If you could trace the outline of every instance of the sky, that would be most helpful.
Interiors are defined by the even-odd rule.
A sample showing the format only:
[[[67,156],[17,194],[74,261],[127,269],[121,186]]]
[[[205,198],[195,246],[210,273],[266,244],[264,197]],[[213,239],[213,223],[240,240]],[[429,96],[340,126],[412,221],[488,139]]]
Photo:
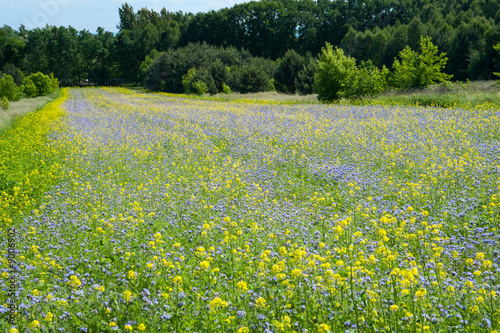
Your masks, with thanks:
[[[78,30],[86,29],[95,33],[98,27],[103,27],[106,31],[117,32],[116,26],[119,21],[118,9],[126,2],[133,7],[135,12],[144,7],[160,12],[163,7],[172,12],[179,11],[196,13],[230,7],[237,3],[247,2],[250,0],[0,0],[0,26],[7,25],[17,30],[23,23],[28,30],[47,25],[64,26],[71,26]]]

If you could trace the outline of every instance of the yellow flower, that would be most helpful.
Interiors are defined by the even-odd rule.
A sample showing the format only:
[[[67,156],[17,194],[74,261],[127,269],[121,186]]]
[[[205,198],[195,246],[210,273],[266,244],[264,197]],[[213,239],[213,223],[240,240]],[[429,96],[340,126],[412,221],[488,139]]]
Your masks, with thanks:
[[[140,331],[144,331],[146,329],[145,325],[141,323],[138,327],[137,329]]]
[[[49,322],[52,321],[54,315],[50,312],[48,312],[44,318],[45,320]]]
[[[260,297],[256,300],[255,304],[257,308],[258,307],[266,307],[266,300],[264,298]]]
[[[173,282],[176,284],[181,285],[182,283],[182,278],[181,276],[177,276],[173,278]]]
[[[209,268],[210,264],[210,262],[205,260],[201,262],[200,263],[200,268],[203,269],[207,270]]]
[[[291,275],[294,277],[297,277],[301,275],[302,274],[302,270],[297,268],[298,269],[295,269],[293,270]]]
[[[32,328],[36,328],[40,327],[40,324],[38,320],[33,320],[30,325]]]
[[[125,325],[124,329],[128,331],[132,331],[133,329],[134,328],[130,325],[129,324]]]
[[[127,290],[123,292],[123,298],[124,298],[126,302],[130,302],[132,294],[129,290]]]
[[[249,333],[249,328],[247,327],[242,327],[238,329],[237,332],[238,333]]]
[[[397,311],[399,309],[398,306],[394,304],[395,305],[391,305],[390,308],[391,311]]]
[[[9,331],[9,333],[18,333],[18,330],[15,328],[11,328]]]
[[[321,333],[325,333],[330,331],[330,326],[324,323],[318,326],[318,332]]]
[[[108,306],[105,310],[106,315],[107,314],[111,313],[111,310]]]
[[[237,284],[237,288],[239,289],[240,293],[244,293],[248,289],[247,284],[247,283],[243,281],[239,281]]]
[[[109,325],[109,327],[115,327],[118,325],[114,322],[110,322]]]
[[[129,270],[127,277],[128,275],[128,279],[133,279],[137,277],[137,273],[131,270],[130,272]]]

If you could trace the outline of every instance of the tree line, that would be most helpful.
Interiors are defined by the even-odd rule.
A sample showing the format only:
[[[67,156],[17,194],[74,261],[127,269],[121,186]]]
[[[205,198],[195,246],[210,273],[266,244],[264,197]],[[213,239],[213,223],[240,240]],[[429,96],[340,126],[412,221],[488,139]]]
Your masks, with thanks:
[[[17,30],[7,26],[0,28],[0,71],[5,71],[5,66],[18,68],[25,75],[40,72],[47,74],[53,73],[63,85],[86,85],[142,84],[150,89],[177,92],[183,91],[182,78],[193,67],[192,82],[205,82],[207,92],[223,91],[223,84],[236,91],[246,92],[276,89],[283,92],[311,91],[315,62],[325,43],[342,48],[346,55],[355,58],[358,66],[369,63],[377,68],[393,69],[394,59],[408,46],[419,53],[421,36],[429,36],[440,51],[446,53],[449,59],[443,71],[456,80],[492,79],[500,69],[500,54],[493,47],[500,42],[500,0],[403,0],[263,0],[234,5],[229,8],[197,14],[167,11],[164,7],[160,12],[144,8],[136,10],[125,2],[118,10],[120,19],[115,33],[99,28],[93,33],[68,27],[49,26],[28,30],[22,26]]]

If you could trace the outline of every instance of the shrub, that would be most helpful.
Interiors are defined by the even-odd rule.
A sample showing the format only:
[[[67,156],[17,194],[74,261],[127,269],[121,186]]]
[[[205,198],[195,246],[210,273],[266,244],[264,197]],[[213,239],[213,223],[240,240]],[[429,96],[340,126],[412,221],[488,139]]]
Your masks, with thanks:
[[[355,58],[345,56],[343,50],[337,47],[334,50],[331,44],[326,43],[326,46],[322,48],[322,49],[315,73],[315,79],[314,90],[318,95],[318,100],[325,102],[331,102],[340,98],[346,79],[355,72],[356,69]]]
[[[36,88],[37,94],[36,92],[36,96],[41,96],[46,95],[50,93],[55,90],[54,88],[54,84],[49,76],[45,75],[41,72],[37,72],[37,73],[32,74],[25,79],[27,79],[31,80],[34,84]]]
[[[26,78],[22,86],[21,85],[21,90],[25,95],[27,97],[36,97],[37,95],[37,89],[35,85],[31,79],[30,78]]]
[[[21,98],[22,94],[19,87],[15,84],[14,80],[11,75],[7,74],[3,74],[2,78],[0,80],[0,98],[5,96],[8,100],[13,101],[17,101]]]
[[[4,110],[8,110],[9,108],[9,100],[4,96],[0,102],[0,107]]]
[[[182,76],[182,86],[184,87],[184,91],[186,94],[190,94],[192,91],[192,83],[194,82],[194,78],[196,74],[195,68],[190,68],[186,74]]]
[[[227,85],[224,82],[223,85],[222,92],[225,94],[231,94],[232,92],[231,88]]]
[[[432,43],[431,38],[421,36],[420,43],[421,53],[411,50],[408,46],[399,53],[400,61],[396,59],[393,65],[394,72],[391,79],[391,84],[396,88],[401,89],[418,88],[416,89],[424,88],[434,83],[449,80],[452,76],[442,72],[448,60],[445,53],[438,54],[438,48]]]
[[[204,82],[200,80],[198,80],[193,83],[193,87],[197,95],[201,95],[205,94],[208,90],[207,84]]]
[[[373,65],[371,61],[365,62],[362,61],[360,65],[348,75],[343,85],[343,89],[340,93],[341,96],[347,98],[357,98],[365,96],[375,97],[385,90],[387,86],[387,75],[389,71],[384,66],[382,70],[380,70]]]

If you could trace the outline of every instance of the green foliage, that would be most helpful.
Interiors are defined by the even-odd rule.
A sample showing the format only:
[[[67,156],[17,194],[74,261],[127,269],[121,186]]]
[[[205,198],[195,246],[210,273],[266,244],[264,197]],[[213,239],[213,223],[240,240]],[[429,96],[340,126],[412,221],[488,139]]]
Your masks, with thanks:
[[[0,80],[0,98],[5,97],[10,101],[18,101],[21,97],[22,95],[20,89],[15,83],[13,77],[8,74],[3,74],[3,75]]]
[[[274,92],[276,91],[276,82],[274,78],[272,78],[269,80],[268,87],[269,91]]]
[[[295,85],[298,92],[303,95],[312,94],[314,85],[314,75],[316,68],[316,61],[310,54],[306,55],[306,60],[301,70],[299,71],[295,80]]]
[[[34,84],[37,90],[37,96],[42,96],[47,94],[51,92],[52,90],[52,86],[49,77],[40,72],[35,73],[27,77],[34,83]]]
[[[371,61],[365,62],[362,61],[360,66],[358,67],[349,74],[343,85],[343,88],[341,92],[341,96],[347,98],[358,98],[366,96],[375,97],[384,91],[387,87],[387,76],[389,72],[385,66],[380,70],[373,65]]]
[[[8,110],[9,108],[9,101],[7,97],[5,96],[3,96],[0,102],[0,106],[2,109],[3,110]]]
[[[402,61],[395,59],[393,66],[394,72],[391,79],[391,84],[396,88],[401,89],[418,88],[416,89],[424,88],[434,83],[449,80],[452,76],[442,72],[448,60],[444,53],[438,54],[438,48],[432,42],[430,37],[421,37],[420,45],[421,53],[416,52],[407,47],[398,54]]]
[[[192,85],[195,81],[199,80],[205,83],[210,94],[214,94],[223,91],[223,84],[229,85],[234,91],[245,92],[267,91],[269,80],[275,70],[276,66],[272,60],[252,57],[248,51],[236,49],[232,47],[222,48],[215,47],[204,44],[189,44],[182,48],[172,49],[161,53],[156,57],[148,68],[144,81],[146,88],[153,91],[160,90],[175,93],[186,92],[187,79],[189,83],[188,91],[193,92]],[[195,69],[194,75],[186,77],[189,69]]]
[[[337,47],[334,50],[331,44],[327,43],[324,48],[323,47],[319,58],[315,73],[315,81],[314,90],[318,95],[318,99],[323,102],[331,102],[340,98],[347,78],[353,75],[356,70],[356,62],[354,58],[345,56],[343,50]]]
[[[195,68],[192,68],[188,70],[187,74],[183,75],[182,78],[182,84],[184,88],[184,92],[189,95],[192,91],[192,84],[193,84],[196,73]]]
[[[493,46],[494,50],[499,51],[500,51],[500,43],[497,44]],[[498,77],[500,77],[500,73],[494,72],[494,75]]]
[[[21,85],[21,90],[24,94],[26,97],[30,97],[30,98],[38,96],[37,95],[37,89],[31,78],[26,78],[22,86]]]
[[[197,95],[202,95],[206,93],[207,93],[208,89],[207,84],[204,82],[200,80],[196,80],[192,85],[194,90]]]
[[[222,92],[225,94],[231,94],[232,92],[231,88],[229,86],[224,83],[223,82],[223,87]]]
[[[287,51],[284,56],[280,59],[278,67],[274,75],[275,85],[276,91],[281,93],[294,94],[296,91],[296,81],[299,71],[304,67],[305,58],[292,49]]]
[[[7,63],[3,68],[3,72],[12,76],[16,85],[21,86],[24,80],[24,75],[21,71],[21,70],[11,63]]]

